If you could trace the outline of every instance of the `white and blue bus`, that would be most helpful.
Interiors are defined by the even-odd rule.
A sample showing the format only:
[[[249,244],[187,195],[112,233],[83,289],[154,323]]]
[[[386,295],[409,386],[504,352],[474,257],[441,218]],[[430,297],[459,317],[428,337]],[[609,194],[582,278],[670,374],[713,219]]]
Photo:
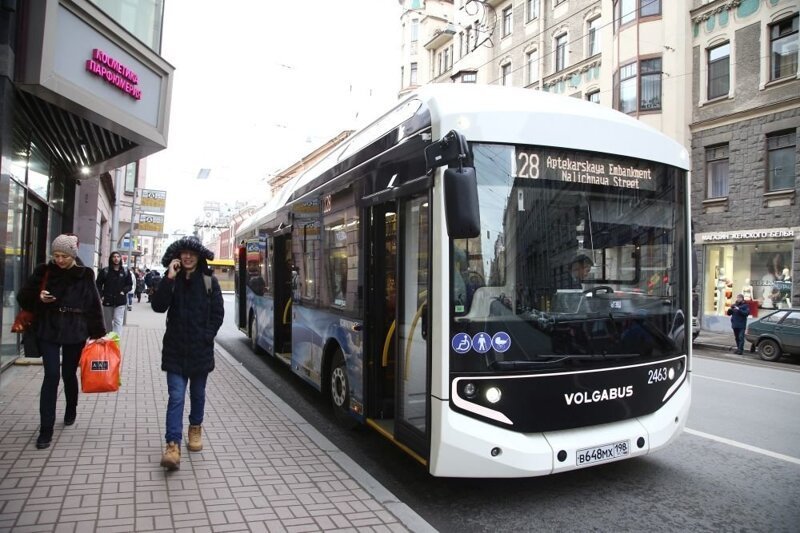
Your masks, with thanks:
[[[270,353],[328,397],[342,422],[369,424],[426,466],[431,475],[461,477],[517,477],[545,475],[647,454],[668,444],[682,431],[690,406],[691,298],[688,154],[679,144],[631,117],[589,102],[529,90],[464,84],[441,84],[423,87],[369,126],[348,138],[317,164],[287,184],[273,200],[239,228],[236,320],[256,351]]]

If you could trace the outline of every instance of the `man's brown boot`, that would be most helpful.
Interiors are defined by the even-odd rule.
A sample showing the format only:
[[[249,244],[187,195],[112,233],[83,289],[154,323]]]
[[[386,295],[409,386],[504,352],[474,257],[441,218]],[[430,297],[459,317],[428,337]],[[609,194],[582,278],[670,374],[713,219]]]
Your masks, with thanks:
[[[176,470],[180,468],[180,456],[181,454],[179,444],[175,442],[169,442],[167,444],[161,460],[160,465],[170,470]]]
[[[193,452],[197,452],[203,450],[202,437],[202,425],[189,425],[188,432],[188,440],[187,447],[189,451]]]

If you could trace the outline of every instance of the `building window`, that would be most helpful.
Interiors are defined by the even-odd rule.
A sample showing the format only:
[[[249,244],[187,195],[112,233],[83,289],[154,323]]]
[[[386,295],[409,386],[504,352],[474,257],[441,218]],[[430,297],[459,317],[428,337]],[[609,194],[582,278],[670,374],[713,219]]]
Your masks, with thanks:
[[[616,30],[620,26],[633,21],[636,17],[636,0],[614,0],[614,29]]]
[[[138,161],[125,166],[125,186],[124,193],[126,194],[133,195],[136,184],[136,178]]]
[[[618,109],[626,114],[638,111],[651,111],[661,109],[661,58],[654,58],[623,66],[619,69],[618,104]]]
[[[472,31],[471,27],[467,27],[465,31],[465,42],[464,55],[468,54],[470,50],[471,44],[472,35]]]
[[[415,62],[416,63],[411,63],[410,68],[410,85],[414,86],[415,85],[417,84],[417,63]]]
[[[464,38],[464,34],[462,31],[459,35],[459,57],[463,57],[465,54]]]
[[[526,61],[528,69],[528,77],[527,84],[531,84],[537,82],[539,78],[539,57],[538,50],[534,50],[527,53],[526,56]]]
[[[401,66],[401,88],[404,88],[405,86],[404,67],[405,66]]]
[[[613,27],[615,32],[621,26],[632,22],[637,19],[637,14],[641,18],[656,16],[660,16],[661,12],[661,0],[614,0],[613,5],[614,22]]]
[[[707,186],[706,197],[710,199],[727,197],[729,190],[729,149],[727,144],[706,148],[706,164]]]
[[[708,99],[712,99],[723,96],[727,96],[729,92],[730,56],[730,43],[724,43],[724,44],[708,49]]]
[[[778,22],[770,26],[771,66],[771,80],[776,80],[782,78],[796,75],[798,71],[798,26],[799,14],[793,16]]]
[[[590,102],[599,104],[600,102],[600,91],[598,90],[593,90],[595,91],[588,92],[586,95],[586,100]]]
[[[512,17],[512,7],[511,5],[502,10],[502,16],[503,23],[502,30],[502,37],[508,37],[512,32],[512,26],[513,22]]]
[[[657,16],[661,14],[661,0],[639,0],[640,17]]]
[[[461,82],[464,83],[476,83],[477,81],[477,73],[473,72],[467,72],[462,74],[461,78]]]
[[[567,66],[567,61],[566,57],[567,53],[567,34],[559,35],[555,40],[555,71],[559,71],[563,69]]]
[[[771,134],[767,136],[768,163],[768,190],[772,191],[795,188],[796,148],[796,135],[794,131],[789,131]]]
[[[419,30],[419,20],[414,18],[411,22],[410,32],[411,30],[410,41],[413,47],[415,46],[418,40]]]
[[[508,63],[501,66],[501,84],[504,86],[511,86],[511,63]]]
[[[587,57],[590,57],[599,53],[600,53],[600,17],[596,17],[588,22],[587,41],[588,46],[587,53]]]
[[[539,17],[539,13],[540,5],[540,0],[526,0],[526,21],[529,22]]]
[[[619,110],[625,113],[636,112],[637,92],[637,64],[633,63],[620,68],[619,97]]]
[[[661,109],[661,82],[662,78],[661,65],[661,58],[653,58],[655,59],[644,60],[640,62],[641,82],[641,87],[640,110],[645,111],[656,110]]]

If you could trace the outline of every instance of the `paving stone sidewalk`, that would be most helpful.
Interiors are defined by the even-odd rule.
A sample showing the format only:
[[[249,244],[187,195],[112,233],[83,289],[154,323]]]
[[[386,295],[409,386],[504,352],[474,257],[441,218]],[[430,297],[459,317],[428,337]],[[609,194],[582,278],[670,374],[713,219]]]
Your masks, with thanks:
[[[180,471],[167,472],[158,465],[163,448],[164,420],[167,395],[165,374],[160,370],[160,347],[163,334],[163,315],[155,315],[143,301],[129,315],[123,337],[122,388],[115,394],[80,394],[76,425],[63,426],[64,399],[60,390],[54,439],[50,449],[37,450],[34,445],[39,425],[38,400],[43,371],[41,365],[15,365],[0,375],[0,531],[28,532],[141,531],[430,531],[434,529],[329,442],[218,347],[216,369],[209,378],[204,426],[204,451],[190,454],[185,448],[186,418]]]

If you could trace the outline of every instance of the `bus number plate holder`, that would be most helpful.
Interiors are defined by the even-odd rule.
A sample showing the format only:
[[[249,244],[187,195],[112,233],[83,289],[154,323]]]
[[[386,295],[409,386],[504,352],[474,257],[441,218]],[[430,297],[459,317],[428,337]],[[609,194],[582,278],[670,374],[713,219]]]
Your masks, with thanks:
[[[576,466],[582,466],[607,461],[627,456],[630,452],[630,441],[624,440],[604,445],[591,447],[578,450],[576,454]]]

